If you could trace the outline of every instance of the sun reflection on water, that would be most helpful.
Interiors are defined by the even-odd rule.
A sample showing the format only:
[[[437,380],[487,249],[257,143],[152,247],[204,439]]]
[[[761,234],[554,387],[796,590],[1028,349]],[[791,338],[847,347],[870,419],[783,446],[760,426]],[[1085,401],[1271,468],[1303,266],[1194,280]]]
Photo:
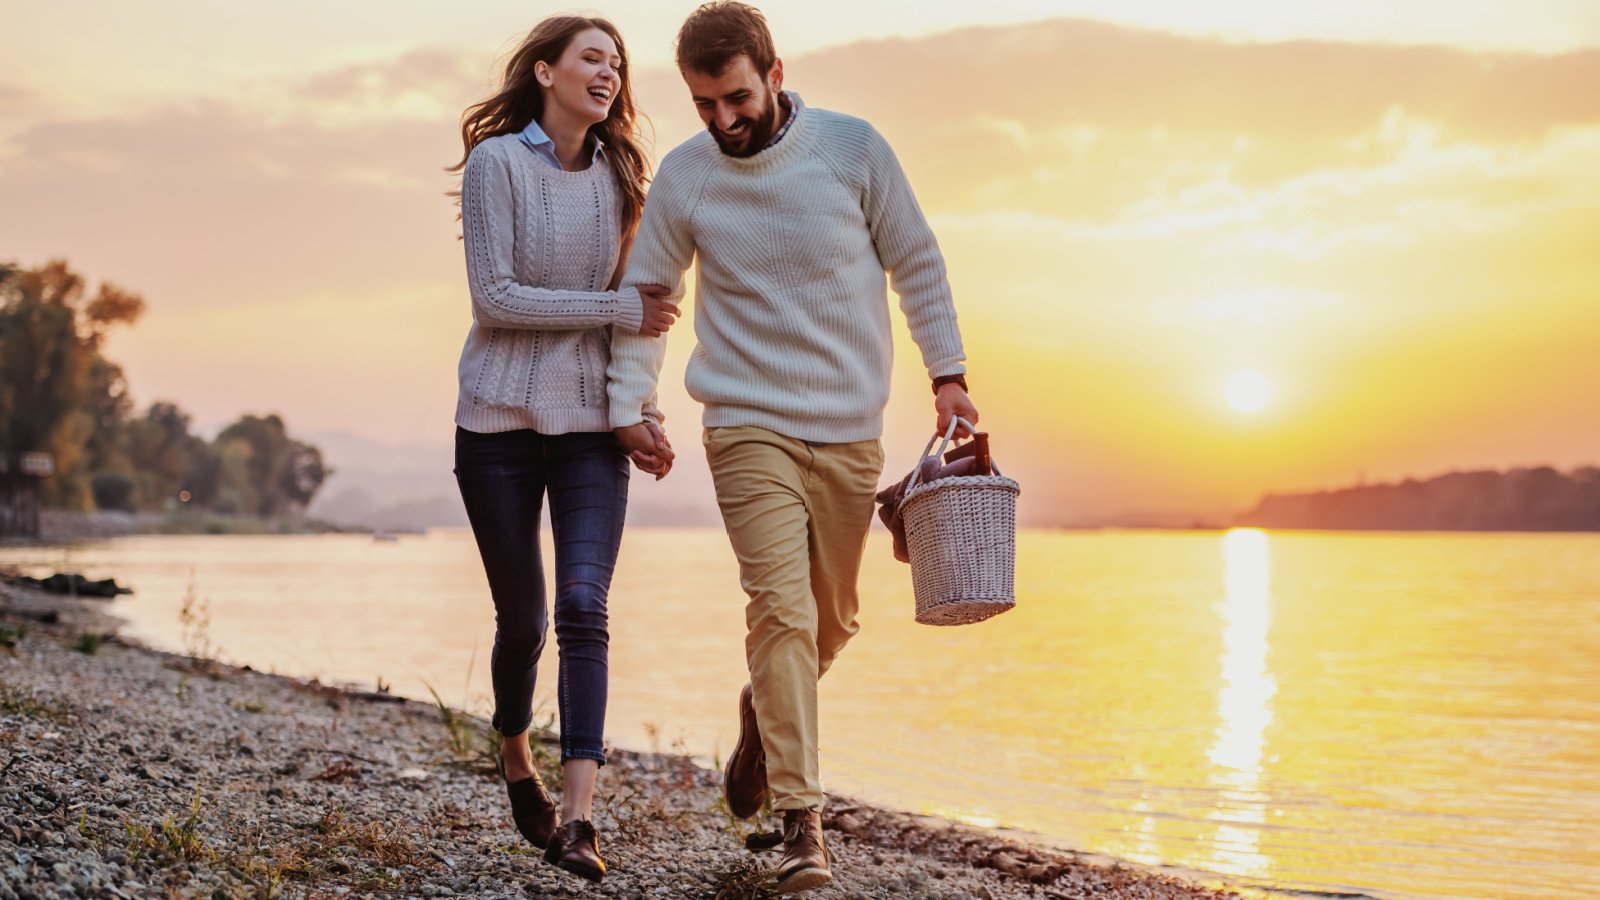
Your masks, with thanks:
[[[1268,534],[1256,529],[1235,529],[1224,535],[1225,593],[1222,608],[1224,624],[1218,709],[1219,723],[1208,756],[1216,768],[1211,777],[1219,792],[1209,819],[1217,823],[1209,865],[1229,874],[1264,876],[1269,860],[1259,852],[1259,830],[1267,815],[1267,796],[1260,790],[1266,729],[1272,718],[1271,704],[1277,685],[1267,665],[1271,560]]]

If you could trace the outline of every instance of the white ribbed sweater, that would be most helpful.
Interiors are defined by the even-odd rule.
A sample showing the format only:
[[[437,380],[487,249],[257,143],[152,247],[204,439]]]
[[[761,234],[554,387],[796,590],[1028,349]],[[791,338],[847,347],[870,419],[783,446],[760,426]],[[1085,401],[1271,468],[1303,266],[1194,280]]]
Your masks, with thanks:
[[[887,271],[930,377],[964,372],[964,354],[943,258],[893,151],[869,123],[853,117],[806,106],[794,96],[799,114],[785,137],[777,144],[747,159],[725,156],[704,131],[666,155],[651,188],[623,283],[669,285],[674,301],[684,296],[683,273],[698,258],[694,329],[697,341],[685,377],[689,393],[704,405],[705,426],[755,425],[806,441],[845,442],[878,438],[889,393],[892,341],[885,277]],[[666,341],[618,332],[613,343],[609,376],[612,426],[638,423],[655,391]]]
[[[470,154],[462,181],[463,239],[473,318],[458,365],[459,387],[455,423],[471,431],[489,433],[528,428],[547,434],[609,430],[606,376],[613,328],[637,334],[642,320],[642,305],[637,290],[607,291],[621,255],[620,193],[612,167],[599,160],[583,171],[560,171],[539,160],[512,134],[483,140]]]

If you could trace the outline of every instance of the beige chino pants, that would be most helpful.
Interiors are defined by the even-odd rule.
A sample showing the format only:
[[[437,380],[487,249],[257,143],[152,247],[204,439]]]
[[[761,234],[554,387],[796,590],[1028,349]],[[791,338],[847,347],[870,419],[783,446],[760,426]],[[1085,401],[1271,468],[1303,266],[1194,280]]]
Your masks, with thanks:
[[[741,573],[741,583],[748,596],[746,651],[774,809],[821,807],[823,796],[818,759],[817,682],[858,628],[857,579],[884,458],[879,440],[816,445],[753,426],[707,428],[703,437],[720,509]]]

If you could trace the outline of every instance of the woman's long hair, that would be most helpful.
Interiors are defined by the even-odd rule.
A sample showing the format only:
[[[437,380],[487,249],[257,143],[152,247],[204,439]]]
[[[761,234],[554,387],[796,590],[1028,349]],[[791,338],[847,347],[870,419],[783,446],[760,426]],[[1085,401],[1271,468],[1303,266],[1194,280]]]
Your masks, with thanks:
[[[446,171],[461,172],[474,147],[490,137],[519,132],[544,113],[543,93],[535,75],[535,63],[542,61],[554,66],[576,34],[595,27],[613,39],[622,61],[619,70],[619,88],[606,119],[590,127],[589,132],[602,141],[621,188],[623,230],[625,234],[636,225],[643,208],[648,172],[648,164],[637,128],[627,53],[620,32],[606,19],[579,16],[556,16],[544,20],[534,27],[508,61],[500,90],[489,98],[468,108],[463,114],[461,128],[464,151],[462,159]]]

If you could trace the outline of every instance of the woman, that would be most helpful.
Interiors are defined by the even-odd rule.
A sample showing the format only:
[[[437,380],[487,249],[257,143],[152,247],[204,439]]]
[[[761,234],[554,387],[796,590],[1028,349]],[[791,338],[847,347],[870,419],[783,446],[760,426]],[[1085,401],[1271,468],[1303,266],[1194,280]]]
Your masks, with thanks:
[[[467,110],[463,117],[461,207],[473,319],[460,360],[456,442],[456,475],[497,610],[493,655],[494,727],[504,736],[500,760],[516,827],[549,861],[590,880],[600,881],[606,869],[590,816],[599,767],[605,763],[603,738],[607,685],[607,594],[623,528],[629,461],[607,424],[606,373],[612,328],[659,336],[670,326],[675,312],[634,289],[617,290],[644,198],[647,163],[638,143],[623,43],[615,27],[603,19],[563,16],[541,21],[511,56],[500,92]],[[554,619],[559,651],[558,703],[563,781],[560,817],[534,766],[529,740],[535,672],[545,641],[547,611],[538,529],[542,501],[548,492],[555,551]],[[652,420],[658,453],[633,455],[638,467],[661,478],[671,466],[671,449]]]

